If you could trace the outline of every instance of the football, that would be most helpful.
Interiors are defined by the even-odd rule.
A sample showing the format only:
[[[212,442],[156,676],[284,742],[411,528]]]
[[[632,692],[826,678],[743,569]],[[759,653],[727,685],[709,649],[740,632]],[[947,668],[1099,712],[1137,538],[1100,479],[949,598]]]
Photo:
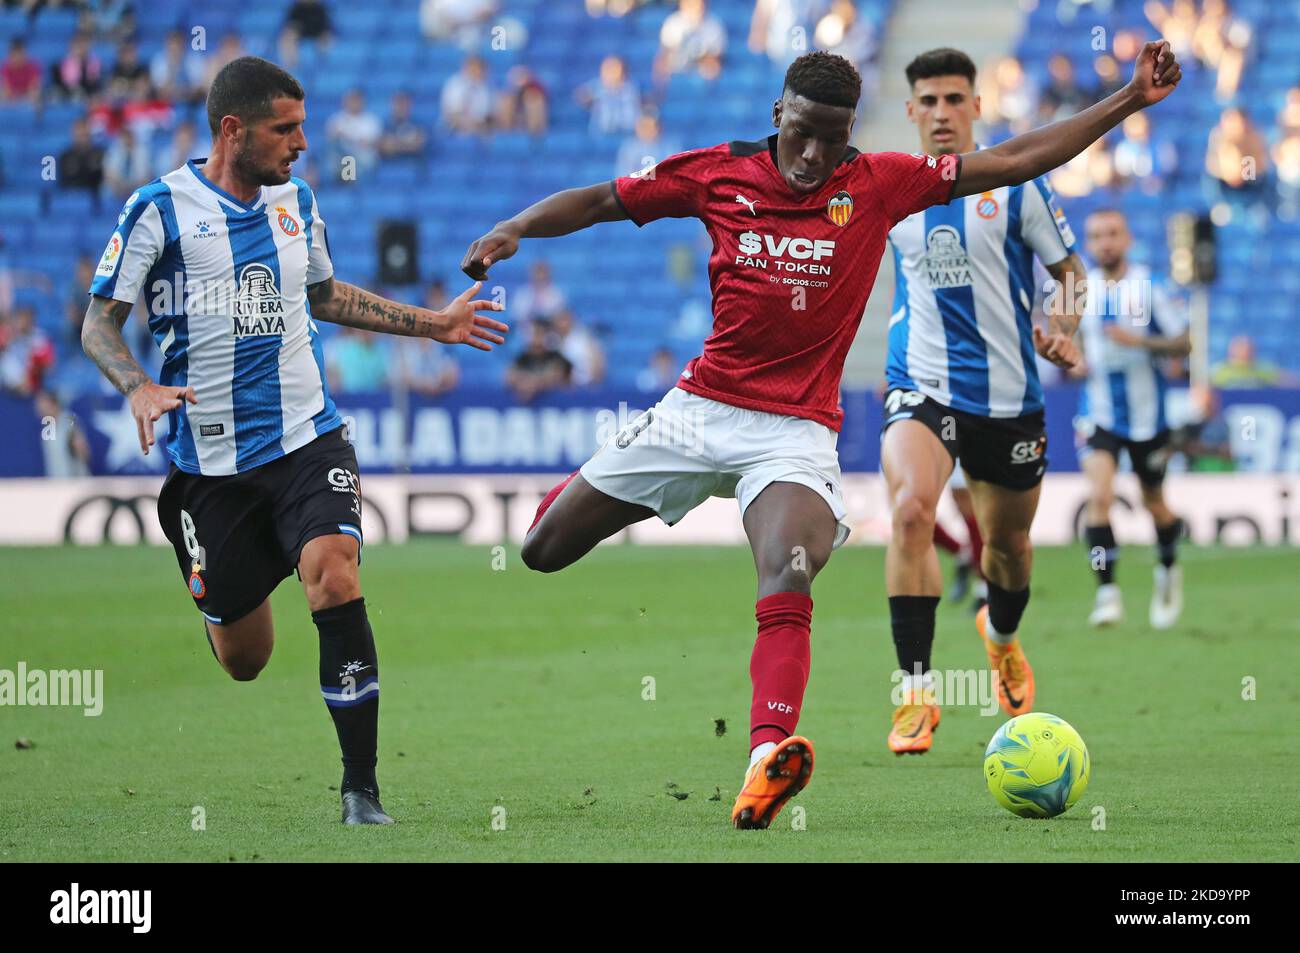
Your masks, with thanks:
[[[1039,712],[1032,712],[1011,719],[998,730],[985,749],[984,772],[988,789],[998,803],[1012,813],[1029,818],[1050,818],[1060,815],[1073,806],[1089,785],[1090,759],[1086,745],[1076,730],[1067,722],[1055,715]]]

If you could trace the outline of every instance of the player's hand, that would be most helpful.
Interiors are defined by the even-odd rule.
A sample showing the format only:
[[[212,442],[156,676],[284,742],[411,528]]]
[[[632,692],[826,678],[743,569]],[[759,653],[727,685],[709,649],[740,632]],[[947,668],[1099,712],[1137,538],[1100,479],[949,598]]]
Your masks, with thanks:
[[[500,223],[490,232],[472,243],[462,261],[461,270],[474,281],[486,280],[487,269],[495,262],[509,258],[516,253],[521,236],[516,227],[506,223]]]
[[[1181,66],[1177,61],[1168,41],[1158,40],[1145,43],[1135,61],[1133,77],[1129,85],[1139,98],[1143,107],[1151,106],[1165,99],[1173,90],[1181,79]]]
[[[1043,334],[1040,328],[1035,326],[1033,330],[1033,344],[1038,354],[1055,365],[1068,370],[1072,368],[1080,362],[1081,356],[1078,348],[1072,336],[1058,333]]]
[[[1109,340],[1117,344],[1130,347],[1141,347],[1144,343],[1144,338],[1126,329],[1114,324],[1109,324],[1105,326],[1104,332]]]
[[[470,300],[482,288],[482,282],[477,282],[450,303],[444,310],[434,313],[437,319],[431,338],[445,344],[466,344],[481,350],[490,351],[494,345],[505,344],[504,334],[509,330],[508,325],[477,313],[484,311],[504,311],[504,305],[496,301],[484,300]]]
[[[136,423],[142,452],[147,455],[151,446],[155,444],[154,424],[163,414],[181,407],[184,401],[194,405],[198,403],[194,387],[162,386],[148,381],[131,391],[128,399],[131,410]]]

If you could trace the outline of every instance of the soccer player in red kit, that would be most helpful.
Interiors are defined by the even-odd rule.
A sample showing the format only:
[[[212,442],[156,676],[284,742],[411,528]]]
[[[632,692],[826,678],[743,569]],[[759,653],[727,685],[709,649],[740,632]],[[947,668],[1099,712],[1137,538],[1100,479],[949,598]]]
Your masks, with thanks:
[[[523,559],[530,568],[548,573],[565,568],[615,532],[654,515],[671,525],[709,496],[736,497],[757,568],[757,637],[750,664],[752,694],[749,771],[731,814],[735,827],[763,829],[812,776],[812,743],[795,734],[809,672],[812,580],[846,536],[836,443],[843,416],[838,397],[842,370],[892,225],[930,205],[1033,178],[1069,160],[1136,110],[1163,99],[1180,77],[1167,43],[1148,43],[1138,60],[1135,81],[1122,92],[1070,118],[978,152],[941,157],[860,152],[849,145],[861,80],[847,59],[821,51],[804,54],[791,64],[772,114],[775,136],[686,152],[614,181],[552,194],[473,242],[461,264],[468,275],[482,280],[491,264],[514,255],[522,238],[560,236],[602,222],[630,219],[639,226],[662,217],[697,217],[714,240],[709,266],[715,325],[701,355],[688,363],[677,385],[655,406],[607,442],[586,465],[546,495],[524,543]]]

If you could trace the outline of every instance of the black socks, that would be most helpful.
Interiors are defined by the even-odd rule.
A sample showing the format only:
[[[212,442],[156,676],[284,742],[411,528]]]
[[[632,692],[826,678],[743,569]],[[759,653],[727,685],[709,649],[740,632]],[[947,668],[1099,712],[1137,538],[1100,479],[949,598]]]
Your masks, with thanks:
[[[1029,598],[1030,591],[1028,586],[1018,591],[1009,591],[988,580],[988,600],[989,620],[996,632],[1004,636],[1014,635],[1017,631]]]
[[[375,644],[362,597],[347,603],[315,612],[311,616],[320,634],[320,677],[321,691],[335,725],[342,754],[344,770],[341,792],[365,788],[378,795],[375,767],[377,762],[377,731],[379,700],[379,684]]]
[[[919,670],[923,674],[930,670],[932,645],[934,637],[936,608],[940,600],[939,596],[890,596],[888,600],[890,609],[892,634],[896,649],[899,668],[910,676]]]
[[[1098,578],[1099,584],[1110,584],[1114,582],[1114,564],[1118,556],[1118,547],[1110,524],[1086,527],[1085,534],[1090,566]]]

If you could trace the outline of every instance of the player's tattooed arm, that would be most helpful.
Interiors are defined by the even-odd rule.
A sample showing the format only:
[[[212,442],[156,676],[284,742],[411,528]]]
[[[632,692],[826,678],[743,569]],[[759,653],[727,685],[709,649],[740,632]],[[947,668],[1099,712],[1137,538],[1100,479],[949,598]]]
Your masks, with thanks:
[[[484,311],[502,311],[505,307],[497,301],[471,300],[482,286],[477,282],[440,311],[416,307],[389,300],[366,290],[331,278],[308,287],[307,291],[312,315],[315,319],[364,330],[406,336],[429,338],[447,344],[466,344],[482,350],[491,350],[493,345],[503,344],[508,325],[478,313]]]
[[[122,335],[122,330],[134,304],[94,295],[86,313],[81,336],[83,349],[120,393],[127,397],[136,423],[142,452],[147,455],[154,442],[154,423],[165,413],[180,407],[185,400],[196,405],[197,399],[193,387],[163,386],[154,383],[133,356]]]
[[[1081,353],[1075,338],[1081,315],[1086,305],[1086,268],[1076,252],[1058,262],[1044,267],[1058,284],[1045,300],[1044,309],[1049,325],[1045,334],[1037,325],[1033,329],[1033,343],[1036,351],[1045,359],[1068,371],[1077,367],[1081,361]]]
[[[515,255],[520,239],[562,236],[602,222],[625,220],[629,217],[610,182],[557,192],[527,208],[508,220],[499,223],[488,233],[471,244],[462,261],[461,268],[472,280],[483,281],[491,264]]]
[[[1181,79],[1181,67],[1166,40],[1147,42],[1135,61],[1133,77],[1127,85],[1107,98],[1068,118],[1027,132],[990,148],[963,154],[953,197],[965,196],[1028,181],[1062,165],[1081,153],[1131,114],[1161,101],[1171,93]]]

